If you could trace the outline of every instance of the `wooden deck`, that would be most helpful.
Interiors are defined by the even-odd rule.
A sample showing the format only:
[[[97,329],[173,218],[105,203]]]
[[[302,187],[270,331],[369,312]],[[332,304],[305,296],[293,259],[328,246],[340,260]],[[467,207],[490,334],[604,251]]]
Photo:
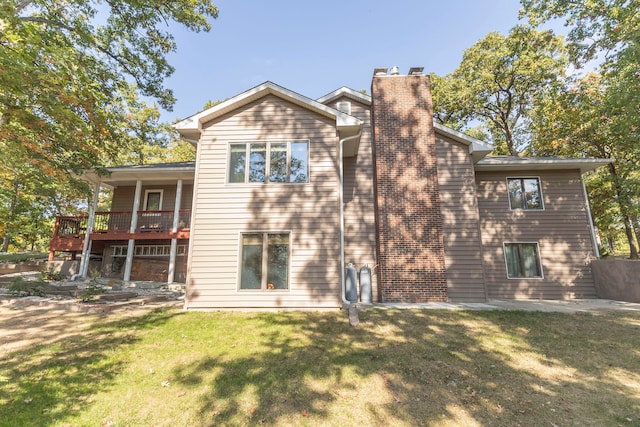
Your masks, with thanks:
[[[117,241],[133,239],[138,240],[157,240],[190,239],[190,224],[191,210],[180,210],[177,230],[173,232],[174,211],[138,211],[134,232],[130,231],[133,212],[97,212],[94,226],[90,235],[91,241]],[[81,216],[61,216],[56,218],[56,224],[50,244],[50,253],[67,252],[76,253],[82,251],[88,225],[88,215]]]

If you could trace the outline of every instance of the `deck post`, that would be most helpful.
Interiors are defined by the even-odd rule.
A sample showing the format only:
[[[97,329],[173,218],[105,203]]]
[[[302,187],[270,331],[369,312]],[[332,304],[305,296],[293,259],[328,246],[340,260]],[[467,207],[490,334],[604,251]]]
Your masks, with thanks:
[[[80,267],[79,269],[80,277],[85,278],[87,277],[89,266],[89,262],[91,250],[90,239],[95,222],[95,215],[99,199],[99,196],[101,185],[100,181],[94,185],[92,201],[89,207],[89,213],[84,240]]]
[[[178,231],[178,226],[180,223],[180,206],[182,203],[182,181],[180,178],[176,185],[176,202],[173,208],[173,226],[170,231],[175,235]],[[176,257],[178,250],[178,240],[175,236],[171,241],[171,250],[169,253],[169,272],[167,276],[167,283],[171,284],[175,278],[176,272]]]
[[[133,208],[132,213],[130,227],[130,232],[131,234],[135,233],[137,227],[138,213],[140,203],[142,184],[142,180],[137,180],[136,185]],[[126,258],[125,269],[123,280],[126,282],[130,281],[135,245],[135,239],[129,239]]]
[[[173,222],[172,229],[172,233],[176,234],[179,225],[180,211],[182,192],[183,180],[178,178],[176,188],[176,195],[175,200]],[[171,239],[170,256],[167,283],[171,285],[174,281],[175,275],[175,270],[177,250],[177,238],[175,237]]]
[[[58,236],[60,225],[60,218],[56,216],[56,219],[53,236]],[[55,250],[53,250],[52,245],[50,242],[48,261],[54,261],[55,257]]]

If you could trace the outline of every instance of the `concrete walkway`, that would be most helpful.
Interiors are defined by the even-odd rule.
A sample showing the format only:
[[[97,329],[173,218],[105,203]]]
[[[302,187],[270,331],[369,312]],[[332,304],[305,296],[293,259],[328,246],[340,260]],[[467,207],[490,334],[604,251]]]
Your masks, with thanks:
[[[363,309],[367,307],[385,308],[426,309],[467,310],[515,310],[549,312],[563,312],[567,313],[580,312],[627,311],[640,311],[640,303],[634,303],[601,299],[577,299],[573,300],[490,300],[485,303],[387,303],[368,305],[358,304],[358,308]]]

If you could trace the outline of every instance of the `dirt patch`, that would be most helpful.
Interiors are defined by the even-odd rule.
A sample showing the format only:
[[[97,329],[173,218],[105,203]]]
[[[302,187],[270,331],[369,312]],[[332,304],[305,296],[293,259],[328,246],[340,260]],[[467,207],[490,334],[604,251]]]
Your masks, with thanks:
[[[0,360],[7,358],[10,354],[30,347],[58,342],[81,334],[98,322],[141,317],[152,309],[160,307],[174,307],[178,310],[182,305],[182,301],[177,300],[169,301],[149,301],[142,298],[130,301],[104,304],[83,304],[77,301],[34,297],[11,299],[6,298],[0,302]]]

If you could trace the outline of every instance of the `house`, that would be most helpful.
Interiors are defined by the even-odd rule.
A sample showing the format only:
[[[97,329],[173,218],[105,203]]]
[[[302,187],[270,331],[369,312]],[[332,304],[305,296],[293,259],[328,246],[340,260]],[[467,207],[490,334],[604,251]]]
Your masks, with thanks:
[[[589,263],[598,256],[582,174],[606,164],[605,160],[489,156],[493,146],[433,122],[429,81],[420,68],[412,68],[407,75],[375,69],[370,96],[344,87],[314,100],[268,81],[174,125],[182,137],[197,147],[196,162],[109,168],[109,176],[85,175],[94,185],[113,188],[112,211],[58,219],[50,250],[84,254],[81,272],[87,275],[90,254],[101,256],[100,274],[129,280],[160,280],[186,282],[186,308],[318,309],[341,307],[345,301],[345,264],[372,268],[372,291],[374,302],[484,301],[488,298],[538,298],[561,299],[597,297]]]

